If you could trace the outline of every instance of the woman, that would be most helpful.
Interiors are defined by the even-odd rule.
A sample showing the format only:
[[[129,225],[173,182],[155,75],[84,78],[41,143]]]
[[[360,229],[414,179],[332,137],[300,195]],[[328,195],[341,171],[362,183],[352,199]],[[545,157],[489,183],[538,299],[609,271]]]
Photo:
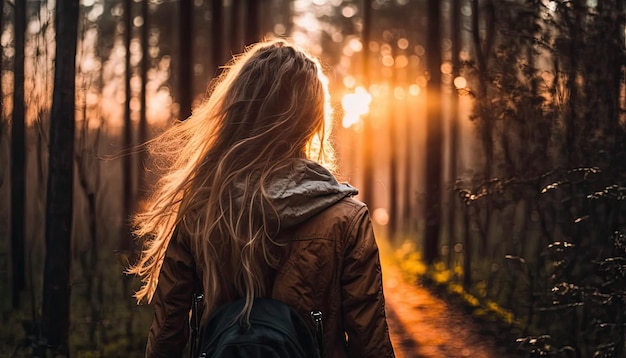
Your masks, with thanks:
[[[288,304],[306,318],[313,308],[323,311],[324,327],[323,345],[327,357],[394,357],[385,316],[381,271],[376,243],[366,205],[350,197],[358,193],[353,187],[338,182],[325,166],[332,165],[332,152],[328,142],[330,111],[326,82],[318,61],[282,39],[254,45],[233,62],[220,77],[207,100],[188,119],[173,126],[150,144],[151,153],[164,172],[144,210],[135,216],[136,234],[145,239],[141,259],[129,272],[142,276],[144,285],[136,294],[138,301],[145,299],[154,304],[155,315],[148,337],[146,357],[180,357],[189,335],[188,321],[193,292],[204,292],[203,322],[220,305],[243,297],[247,301],[240,317],[247,319],[254,297],[270,297]]]

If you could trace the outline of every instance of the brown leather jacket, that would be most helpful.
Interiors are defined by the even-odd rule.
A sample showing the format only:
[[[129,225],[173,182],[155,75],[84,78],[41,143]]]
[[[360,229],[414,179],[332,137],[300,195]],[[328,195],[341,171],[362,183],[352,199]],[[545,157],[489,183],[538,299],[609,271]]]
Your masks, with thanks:
[[[289,242],[281,256],[285,258],[275,275],[271,296],[292,306],[314,327],[308,313],[315,309],[323,312],[325,357],[394,357],[386,320],[381,268],[375,239],[367,207],[362,203],[350,197],[356,192],[351,186],[338,188],[332,176],[315,164],[306,161],[305,173],[314,170],[314,184],[331,182],[331,192],[325,184],[322,190],[333,197],[325,205],[303,214],[302,207],[311,207],[311,202],[325,201],[318,195],[311,197],[311,185],[306,186],[307,190],[301,192],[302,177],[295,178],[286,190],[278,190],[281,197],[277,202],[277,207],[285,212],[285,220],[281,221],[281,227],[290,227],[279,235],[279,239]],[[147,344],[146,357],[177,357],[181,355],[189,334],[189,314],[191,299],[201,268],[196,268],[188,240],[180,236],[170,242],[159,278],[158,286],[153,299],[155,313]],[[311,175],[307,174],[305,180],[309,184]],[[291,221],[291,216],[300,218]]]

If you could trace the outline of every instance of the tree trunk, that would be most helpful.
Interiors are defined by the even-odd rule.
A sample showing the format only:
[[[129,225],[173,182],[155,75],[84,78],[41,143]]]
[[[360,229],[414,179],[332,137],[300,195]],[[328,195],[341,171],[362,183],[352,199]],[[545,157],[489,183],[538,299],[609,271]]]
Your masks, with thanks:
[[[223,34],[223,7],[222,0],[212,0],[212,10],[211,35],[212,48],[211,55],[212,61],[211,65],[214,70],[214,77],[218,76],[220,72],[219,68],[225,61],[223,54],[223,40],[222,42]]]
[[[441,212],[442,151],[443,133],[441,102],[441,73],[440,68],[442,55],[441,51],[440,0],[428,0],[428,37],[426,45],[427,63],[430,78],[428,82],[426,94],[427,100],[427,122],[425,187],[425,241],[424,256],[427,263],[431,264],[437,259],[438,255]]]
[[[464,290],[468,292],[470,291],[472,284],[471,264],[472,262],[472,246],[470,222],[470,214],[471,206],[467,204],[463,206],[463,235],[464,239],[463,242],[464,247],[463,252],[463,276],[462,281]]]
[[[567,90],[569,94],[568,111],[566,116],[565,137],[565,146],[564,150],[567,160],[566,164],[570,169],[577,165],[580,158],[577,140],[578,134],[576,126],[580,126],[578,105],[582,97],[579,92],[578,76],[579,72],[579,50],[582,45],[583,40],[580,38],[582,30],[582,16],[580,8],[581,4],[580,0],[572,2],[572,8],[569,15],[572,19],[569,19],[569,49],[568,57],[570,66],[567,76]]]
[[[132,132],[131,109],[130,105],[132,97],[131,84],[132,71],[131,60],[131,43],[133,31],[132,1],[124,1],[124,18],[125,22],[124,31],[124,40],[126,49],[125,64],[125,106],[123,136],[123,146],[128,152],[122,158],[122,198],[123,202],[121,232],[120,236],[121,240],[121,250],[126,259],[133,263],[135,254],[132,235],[131,232],[132,228],[130,220],[134,207],[133,156],[130,152],[132,145]],[[124,298],[124,302],[129,312],[125,322],[125,334],[129,337],[133,337],[133,318],[132,301],[125,298],[130,296],[133,293],[130,286],[132,278],[129,276],[124,276],[122,294]]]
[[[398,206],[398,196],[399,196],[397,175],[398,171],[398,152],[397,148],[398,138],[397,132],[398,110],[399,102],[395,97],[394,89],[397,81],[397,69],[392,69],[391,86],[391,90],[389,96],[389,101],[391,106],[389,112],[389,138],[390,142],[389,149],[390,174],[389,181],[389,211],[388,234],[388,238],[390,242],[395,243],[395,238],[398,232],[399,213]],[[396,50],[397,46],[395,40],[390,44],[391,50],[391,56],[396,60]]]
[[[237,1],[232,1],[230,5],[231,6],[230,29],[230,53],[233,54],[239,53],[243,50],[241,24],[242,24],[241,17],[241,0]]]
[[[3,107],[4,93],[2,90],[2,77],[0,74],[0,122],[5,123],[3,120],[4,119],[3,114]],[[0,0],[0,14],[3,16],[0,16],[0,32],[3,32],[4,28],[4,0]],[[0,70],[3,69],[3,56],[0,56]]]
[[[2,134],[6,124],[3,114],[4,114],[3,102],[4,98],[4,93],[2,90],[2,77],[0,74],[0,129]],[[3,32],[4,26],[4,0],[0,0],[0,14],[3,14],[0,17],[0,32]],[[3,56],[0,56],[0,73],[4,63],[3,60]],[[1,184],[4,176],[0,176],[0,182]]]
[[[488,58],[494,34],[493,25],[493,13],[494,9],[493,4],[489,1],[486,13],[487,17],[486,22],[490,25],[486,32],[486,38],[484,46],[481,42],[479,21],[480,15],[479,4],[479,0],[472,0],[472,26],[472,35],[478,69],[478,78],[479,80],[477,93],[478,107],[478,113],[481,123],[480,133],[485,157],[485,165],[483,173],[484,180],[489,180],[492,176],[494,149],[492,134],[492,118],[485,108],[486,104],[481,102],[486,100],[488,83],[487,74]]]
[[[260,31],[260,20],[259,15],[260,5],[257,0],[247,0],[245,10],[245,17],[246,17],[244,22],[245,26],[244,41],[246,46],[253,44],[259,41],[261,36]]]
[[[56,51],[54,85],[50,125],[50,138],[45,231],[46,250],[45,257],[43,292],[42,325],[43,342],[57,354],[69,356],[68,344],[70,292],[70,260],[72,224],[74,168],[75,89],[75,73],[77,42],[79,0],[57,0],[55,21],[56,33]]]
[[[179,102],[180,106],[179,117],[180,120],[185,120],[191,115],[191,111],[193,96],[193,76],[194,66],[192,46],[193,46],[193,0],[180,0],[180,29],[179,33],[180,49],[179,85],[180,85],[179,91],[180,97]]]
[[[456,239],[456,229],[458,224],[455,219],[456,217],[456,205],[455,184],[457,177],[459,127],[458,129],[459,116],[458,95],[454,83],[452,83],[451,109],[450,124],[450,146],[449,169],[449,178],[450,186],[448,200],[448,267],[452,266],[453,249]],[[461,49],[460,8],[460,0],[452,0],[451,9],[451,30],[453,79],[459,76],[460,63],[459,54]]]
[[[20,293],[25,289],[25,275],[24,252],[25,230],[25,169],[26,165],[25,130],[25,104],[24,81],[24,68],[25,58],[24,54],[26,23],[26,1],[16,1],[14,6],[15,18],[14,26],[15,30],[15,56],[14,75],[13,112],[11,150],[11,256],[13,280],[12,285],[12,306],[17,309],[20,305]]]
[[[402,231],[406,236],[410,236],[414,234],[413,232],[415,219],[413,204],[415,197],[415,192],[412,184],[414,176],[414,166],[412,151],[413,151],[414,135],[411,130],[412,129],[411,120],[413,117],[413,113],[411,104],[412,100],[407,97],[404,104],[405,117],[404,121],[405,131],[404,137],[405,149],[404,174],[404,189],[403,187],[404,203],[402,209],[402,223],[403,221]]]
[[[472,35],[478,69],[478,78],[479,80],[477,92],[477,112],[480,121],[479,126],[480,136],[485,158],[485,162],[483,170],[483,179],[485,183],[492,178],[494,166],[494,155],[493,124],[494,120],[489,112],[489,104],[484,101],[487,101],[487,88],[489,84],[487,76],[488,61],[495,34],[494,24],[495,20],[495,7],[491,0],[487,1],[485,8],[485,14],[487,26],[484,44],[481,42],[479,21],[480,15],[478,0],[472,0]],[[480,216],[477,218],[481,234],[479,251],[481,255],[486,254],[492,219],[491,211],[492,209],[491,198],[489,195],[484,198],[485,206],[485,217],[484,221],[480,221]]]
[[[370,116],[367,114],[363,116],[363,151],[364,155],[363,172],[363,186],[362,201],[369,206],[372,211],[374,207],[373,199],[374,185],[374,173],[373,152],[372,148],[373,140],[372,126],[370,122]],[[371,30],[371,0],[363,0],[363,15],[362,40],[363,44],[362,57],[362,62],[363,84],[366,90],[369,91],[370,81],[370,55],[369,46]]]
[[[132,75],[131,61],[130,60],[131,55],[130,48],[132,36],[132,0],[124,2],[125,31],[124,38],[126,50],[125,67],[125,105],[123,135],[123,147],[127,150],[131,148],[132,144],[132,133],[131,110],[130,104],[132,96],[130,83]],[[122,157],[122,185],[123,189],[122,194],[123,205],[122,218],[121,248],[125,254],[130,255],[132,237],[130,233],[129,219],[133,209],[133,178],[132,155],[128,153]]]
[[[147,141],[148,137],[147,132],[148,128],[147,119],[147,110],[146,89],[148,73],[150,65],[149,50],[149,0],[143,0],[141,4],[141,15],[143,20],[143,24],[141,30],[141,49],[142,53],[141,64],[140,114],[138,130],[138,142],[143,145]],[[137,184],[139,188],[139,198],[145,195],[146,182],[145,173],[146,148],[142,146],[139,152]]]

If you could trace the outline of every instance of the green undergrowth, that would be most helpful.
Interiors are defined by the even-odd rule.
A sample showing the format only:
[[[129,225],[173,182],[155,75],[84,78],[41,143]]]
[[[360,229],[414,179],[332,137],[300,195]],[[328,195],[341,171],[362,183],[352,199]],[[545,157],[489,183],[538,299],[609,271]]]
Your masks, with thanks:
[[[394,250],[392,257],[396,266],[400,268],[403,279],[407,282],[414,284],[419,284],[425,287],[434,294],[472,318],[479,328],[479,334],[494,337],[495,341],[513,357],[522,356],[517,350],[516,339],[522,335],[523,330],[522,323],[516,320],[513,313],[498,304],[481,293],[484,289],[484,283],[480,282],[474,284],[469,291],[463,288],[462,281],[463,269],[459,266],[450,269],[442,262],[437,262],[432,265],[427,265],[422,258],[422,253],[418,250],[413,242],[406,240]]]

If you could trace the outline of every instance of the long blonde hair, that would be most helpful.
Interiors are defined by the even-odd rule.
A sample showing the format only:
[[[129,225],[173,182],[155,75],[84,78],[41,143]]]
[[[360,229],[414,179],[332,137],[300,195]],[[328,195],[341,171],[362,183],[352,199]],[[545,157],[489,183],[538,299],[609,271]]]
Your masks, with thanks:
[[[275,266],[278,259],[272,249],[277,243],[272,239],[278,229],[277,215],[267,195],[266,187],[274,174],[289,167],[299,158],[308,158],[332,167],[332,149],[328,141],[331,123],[327,81],[317,60],[285,40],[272,40],[253,45],[228,65],[212,86],[208,97],[187,120],[179,122],[147,144],[157,168],[163,172],[144,208],[134,218],[135,234],[144,241],[140,260],[126,272],[142,276],[143,285],[135,295],[138,301],[151,301],[158,282],[158,277],[166,250],[175,230],[189,238],[199,267],[203,270],[204,319],[214,307],[219,294],[224,292],[221,282],[234,282],[235,293],[247,301],[242,317],[247,319],[254,297],[267,294],[262,271],[264,265]],[[225,281],[218,276],[223,262],[229,262],[234,276]]]

